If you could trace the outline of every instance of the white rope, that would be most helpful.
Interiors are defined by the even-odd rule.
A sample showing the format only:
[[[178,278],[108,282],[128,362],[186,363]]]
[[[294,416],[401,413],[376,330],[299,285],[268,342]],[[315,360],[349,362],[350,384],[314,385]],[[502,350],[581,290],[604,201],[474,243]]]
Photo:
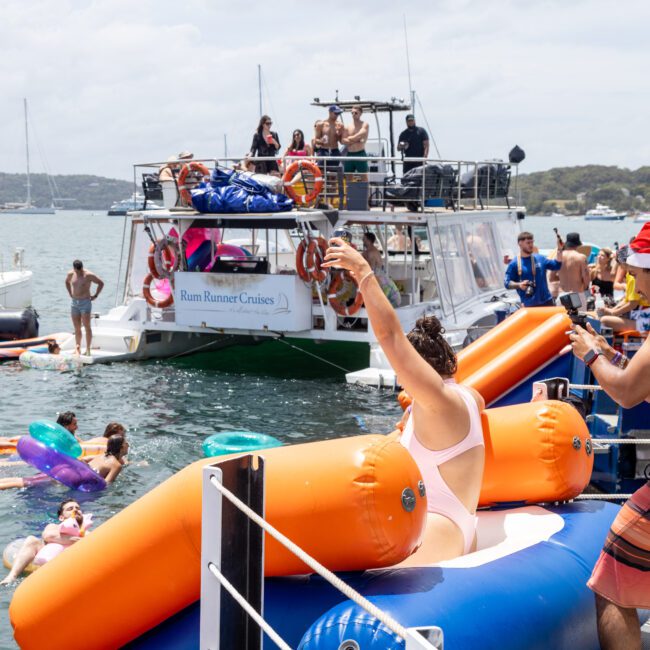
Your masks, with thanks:
[[[597,391],[603,390],[602,386],[596,385],[589,385],[573,384],[569,384],[569,388],[578,390]]]
[[[408,633],[407,629],[352,588],[281,533],[240,500],[230,491],[220,483],[216,477],[212,476],[209,481],[232,503],[270,535],[282,544],[293,553],[304,563],[353,601],[368,612],[396,634],[405,639]]]
[[[650,438],[592,438],[592,444],[650,444]]]
[[[610,500],[615,499],[626,500],[630,498],[633,494],[583,494],[576,496],[574,500]]]
[[[285,650],[292,650],[290,646],[285,642],[265,620],[236,589],[211,561],[207,567],[220,583],[249,615],[263,630],[280,649]]]

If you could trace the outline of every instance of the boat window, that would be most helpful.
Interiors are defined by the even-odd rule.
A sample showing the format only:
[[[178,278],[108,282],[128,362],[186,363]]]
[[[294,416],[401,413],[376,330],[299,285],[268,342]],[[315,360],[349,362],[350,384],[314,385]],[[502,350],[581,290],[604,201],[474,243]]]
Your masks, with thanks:
[[[497,242],[503,262],[506,263],[506,258],[512,259],[516,256],[518,249],[517,238],[519,230],[516,221],[509,219],[499,219],[496,221],[497,229]]]
[[[439,289],[447,311],[452,305],[456,305],[468,299],[475,293],[473,277],[468,262],[462,228],[460,224],[440,225],[433,237],[433,247],[438,271]]]
[[[501,266],[501,256],[500,251],[496,244],[493,232],[489,222],[470,221],[465,224],[466,230],[466,242],[472,270],[477,286],[484,291],[497,289],[501,286],[503,272]]]

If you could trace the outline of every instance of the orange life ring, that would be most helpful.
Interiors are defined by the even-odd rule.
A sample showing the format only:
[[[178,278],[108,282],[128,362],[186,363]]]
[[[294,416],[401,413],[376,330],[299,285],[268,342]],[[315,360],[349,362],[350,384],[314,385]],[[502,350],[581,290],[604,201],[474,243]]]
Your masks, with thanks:
[[[150,245],[148,256],[148,265],[150,272],[155,279],[169,278],[173,272],[177,270],[180,256],[176,246],[169,238],[163,238]]]
[[[206,166],[199,162],[191,162],[184,164],[179,174],[177,182],[179,194],[181,198],[186,205],[192,205],[192,199],[190,189],[186,185],[187,178],[190,172],[200,172],[205,177],[210,177],[210,171]]]
[[[315,282],[322,282],[326,279],[328,271],[322,267],[327,249],[328,245],[326,241],[323,237],[319,237],[310,241],[307,247],[305,259],[307,266],[305,270]]]
[[[151,293],[151,284],[154,279],[153,273],[150,273],[144,278],[142,292],[147,303],[153,307],[163,309],[170,306],[173,302],[173,293],[170,292],[169,296],[162,300],[156,300]]]
[[[297,203],[307,204],[313,201],[319,195],[323,188],[323,177],[322,172],[316,163],[308,160],[298,160],[291,163],[284,172],[283,179],[286,194]],[[303,169],[303,168],[311,172],[314,178],[312,191],[303,195],[299,194],[295,191],[291,182],[298,171]]]
[[[363,304],[363,296],[357,287],[353,304],[348,306],[337,297],[337,292],[342,286],[345,279],[354,280],[347,270],[334,276],[328,290],[328,301],[333,310],[339,315],[348,316],[352,316],[360,310]]]
[[[309,272],[306,269],[306,253],[307,245],[305,240],[301,240],[297,248],[296,255],[296,265],[298,276],[305,282],[309,282],[310,278]]]

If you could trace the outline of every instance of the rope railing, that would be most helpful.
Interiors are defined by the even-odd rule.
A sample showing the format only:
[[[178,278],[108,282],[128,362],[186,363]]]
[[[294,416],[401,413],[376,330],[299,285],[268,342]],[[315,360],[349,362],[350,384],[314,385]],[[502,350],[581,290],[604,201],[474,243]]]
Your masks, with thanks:
[[[219,482],[215,476],[210,476],[210,482],[215,488],[236,507],[240,510],[272,537],[290,551],[312,570],[326,580],[347,597],[377,619],[394,633],[406,640],[409,635],[408,630],[389,615],[369,601],[359,593],[348,585],[332,572],[298,546],[250,508],[229,490]]]

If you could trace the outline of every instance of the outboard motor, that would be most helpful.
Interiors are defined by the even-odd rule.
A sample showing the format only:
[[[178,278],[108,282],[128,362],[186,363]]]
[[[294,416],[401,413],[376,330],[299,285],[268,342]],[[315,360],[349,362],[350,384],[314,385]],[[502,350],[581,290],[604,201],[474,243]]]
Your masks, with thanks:
[[[32,307],[19,311],[0,311],[0,341],[15,340],[33,338],[37,337],[39,331],[38,314]]]

